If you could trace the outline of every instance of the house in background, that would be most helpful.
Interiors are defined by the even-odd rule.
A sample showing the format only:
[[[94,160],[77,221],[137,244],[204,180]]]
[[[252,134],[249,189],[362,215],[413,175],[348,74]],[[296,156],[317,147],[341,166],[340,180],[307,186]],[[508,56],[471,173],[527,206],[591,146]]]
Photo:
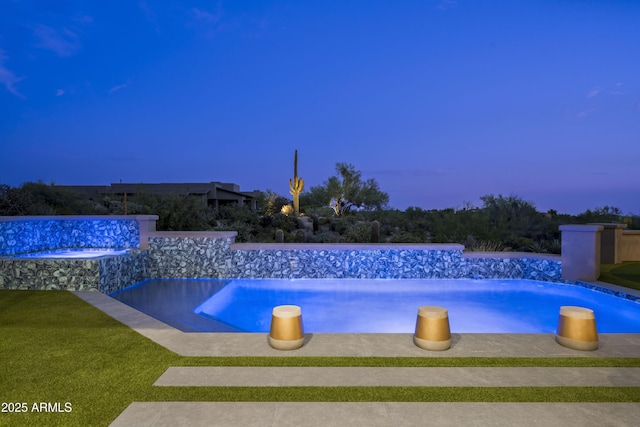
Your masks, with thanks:
[[[174,194],[201,198],[202,202],[211,207],[217,208],[227,205],[247,206],[252,210],[259,210],[258,201],[262,192],[258,190],[247,192],[240,191],[239,185],[233,183],[212,182],[208,183],[159,183],[155,184],[135,183],[113,183],[107,186],[57,186],[83,195],[86,199],[99,202],[106,196],[116,199],[123,199],[125,194],[130,197],[139,194],[150,194],[155,195]]]

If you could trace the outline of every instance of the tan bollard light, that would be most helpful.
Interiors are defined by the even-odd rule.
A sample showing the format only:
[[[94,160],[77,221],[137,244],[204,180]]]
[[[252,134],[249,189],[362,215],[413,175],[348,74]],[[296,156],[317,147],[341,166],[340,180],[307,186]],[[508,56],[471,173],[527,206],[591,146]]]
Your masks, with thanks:
[[[282,305],[273,308],[269,339],[269,344],[274,348],[280,350],[292,350],[302,347],[304,340],[304,335],[302,323],[301,307],[293,305]]]
[[[560,344],[566,347],[578,350],[592,351],[598,349],[598,336],[594,314],[593,310],[587,308],[572,306],[562,306],[560,309],[556,335],[556,341]]]
[[[448,312],[446,308],[435,306],[421,306],[418,310],[414,337],[413,338],[414,343],[419,347],[428,350],[440,351],[449,349],[451,344],[451,339]]]

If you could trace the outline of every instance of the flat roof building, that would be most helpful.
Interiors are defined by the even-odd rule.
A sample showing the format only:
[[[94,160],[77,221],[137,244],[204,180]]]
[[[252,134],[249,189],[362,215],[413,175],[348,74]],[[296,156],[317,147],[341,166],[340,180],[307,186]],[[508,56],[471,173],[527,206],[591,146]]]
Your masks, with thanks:
[[[211,182],[209,183],[156,183],[152,184],[140,183],[114,183],[104,186],[89,185],[73,186],[57,186],[81,194],[88,200],[100,201],[105,196],[111,196],[124,197],[124,195],[149,194],[155,195],[172,194],[200,197],[207,206],[217,208],[228,205],[246,206],[253,210],[258,210],[258,196],[263,193],[258,190],[247,192],[240,191],[239,185],[233,183]]]

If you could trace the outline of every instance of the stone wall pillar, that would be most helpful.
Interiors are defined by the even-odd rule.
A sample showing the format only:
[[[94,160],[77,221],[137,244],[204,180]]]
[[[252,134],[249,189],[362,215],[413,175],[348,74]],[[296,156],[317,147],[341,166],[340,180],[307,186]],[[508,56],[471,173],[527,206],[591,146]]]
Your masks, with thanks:
[[[603,227],[601,235],[601,263],[612,264],[617,264],[622,263],[622,230],[627,226],[626,224],[604,223],[592,223],[591,225],[598,225]]]
[[[622,233],[622,243],[621,248],[622,256],[621,254],[622,261],[640,261],[640,230],[624,230]]]
[[[602,225],[561,225],[559,228],[562,233],[562,247],[561,251],[562,269],[562,278],[566,280],[583,280],[592,281],[597,280],[600,275],[601,251],[601,233],[604,228]]]
[[[149,249],[149,239],[150,235],[156,231],[156,221],[160,218],[156,215],[136,215],[135,218],[139,224],[140,234],[140,241],[139,245],[140,249]]]

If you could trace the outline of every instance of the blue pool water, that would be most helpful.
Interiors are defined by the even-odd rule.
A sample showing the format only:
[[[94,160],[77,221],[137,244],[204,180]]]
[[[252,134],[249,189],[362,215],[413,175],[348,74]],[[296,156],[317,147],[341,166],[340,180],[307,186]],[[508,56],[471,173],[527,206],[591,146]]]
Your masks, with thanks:
[[[555,333],[560,307],[568,304],[594,309],[598,331],[602,333],[640,333],[640,303],[628,300],[579,286],[528,280],[397,280],[390,279],[364,280],[303,279],[293,280],[249,279],[233,280],[151,280],[113,294],[111,296],[183,331],[220,332],[269,332],[272,308],[277,305],[292,304],[301,306],[305,333],[413,333],[418,307],[424,305],[437,305],[448,308],[452,333]]]

